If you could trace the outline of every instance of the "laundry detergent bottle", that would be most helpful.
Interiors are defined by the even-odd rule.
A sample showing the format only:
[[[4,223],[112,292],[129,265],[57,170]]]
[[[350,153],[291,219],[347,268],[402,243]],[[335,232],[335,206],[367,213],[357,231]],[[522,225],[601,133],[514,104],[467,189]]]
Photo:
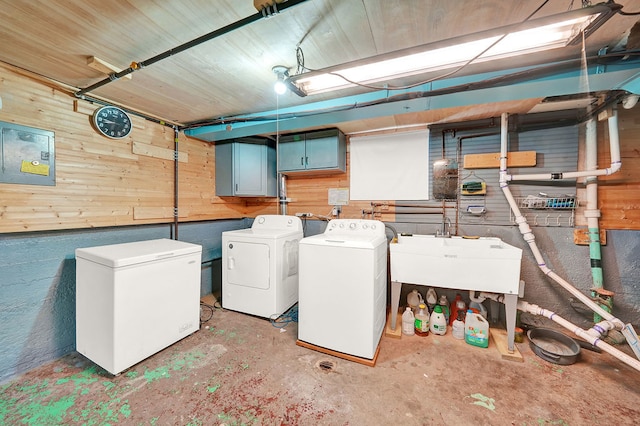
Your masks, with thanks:
[[[480,314],[476,313],[469,309],[465,316],[465,342],[471,345],[480,347],[487,348],[489,343],[489,324],[485,318]]]
[[[438,335],[442,335],[446,334],[447,324],[444,313],[442,311],[442,307],[439,305],[435,305],[433,312],[431,313],[429,326],[432,333]]]

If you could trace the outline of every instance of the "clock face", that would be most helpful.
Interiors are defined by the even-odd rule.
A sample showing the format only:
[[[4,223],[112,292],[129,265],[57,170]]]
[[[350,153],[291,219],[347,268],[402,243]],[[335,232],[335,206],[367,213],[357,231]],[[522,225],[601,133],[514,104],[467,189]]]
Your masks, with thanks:
[[[118,107],[110,106],[103,106],[95,111],[93,115],[93,123],[95,127],[100,133],[109,138],[118,139],[128,136],[132,130],[130,118],[127,113]]]

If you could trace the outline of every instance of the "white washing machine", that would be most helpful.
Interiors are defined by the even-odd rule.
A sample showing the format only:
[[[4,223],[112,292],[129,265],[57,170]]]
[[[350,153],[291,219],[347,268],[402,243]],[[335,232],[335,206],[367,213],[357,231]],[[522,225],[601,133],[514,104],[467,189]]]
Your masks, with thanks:
[[[303,237],[302,221],[297,217],[282,215],[261,215],[256,217],[251,228],[240,230],[222,232],[222,304],[223,308],[267,318],[280,316],[298,301],[298,254],[299,242]]]
[[[298,339],[310,344],[362,358],[373,359],[375,355],[386,321],[387,269],[387,244],[384,223],[374,220],[333,219],[329,222],[324,233],[304,238],[300,242],[300,267],[298,317]]]

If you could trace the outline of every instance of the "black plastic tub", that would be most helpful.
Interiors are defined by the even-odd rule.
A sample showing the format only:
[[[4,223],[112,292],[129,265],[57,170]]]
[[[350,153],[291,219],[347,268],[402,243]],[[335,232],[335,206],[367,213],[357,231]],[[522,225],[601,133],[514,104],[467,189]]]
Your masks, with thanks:
[[[526,333],[529,339],[531,349],[541,358],[549,362],[561,365],[569,365],[575,363],[580,353],[580,345],[572,338],[562,333],[552,329],[546,328],[535,328],[530,330]]]

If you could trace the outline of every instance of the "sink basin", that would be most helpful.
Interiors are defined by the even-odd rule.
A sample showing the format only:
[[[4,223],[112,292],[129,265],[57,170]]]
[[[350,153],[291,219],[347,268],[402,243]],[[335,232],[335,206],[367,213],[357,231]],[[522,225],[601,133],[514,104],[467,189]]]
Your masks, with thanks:
[[[462,237],[439,238],[432,235],[417,235],[407,236],[399,235],[397,243],[390,244],[391,279],[398,282],[464,290],[472,290],[510,294],[518,294],[519,288],[522,250],[493,237],[466,238]]]
[[[520,291],[520,271],[522,250],[503,242],[500,238],[486,237],[467,238],[463,237],[438,238],[432,235],[415,235],[407,236],[399,235],[397,243],[390,244],[391,290],[391,329],[395,331],[397,319],[402,283],[462,290],[470,290],[504,294],[503,301],[505,308],[508,352],[513,353],[515,349],[514,342],[517,302]]]

